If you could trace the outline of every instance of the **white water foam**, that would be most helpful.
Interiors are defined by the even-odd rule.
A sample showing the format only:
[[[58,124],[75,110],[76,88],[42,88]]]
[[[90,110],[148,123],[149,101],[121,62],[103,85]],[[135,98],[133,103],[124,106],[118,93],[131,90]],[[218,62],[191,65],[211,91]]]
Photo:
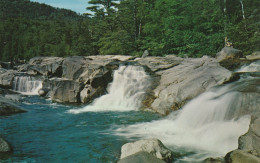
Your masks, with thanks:
[[[234,91],[229,92],[229,85],[217,89],[217,90],[205,92],[191,101],[178,112],[174,112],[164,119],[151,122],[137,124],[119,128],[114,131],[116,135],[124,136],[128,138],[149,138],[151,137],[160,139],[165,145],[173,149],[188,151],[196,153],[181,160],[185,162],[192,162],[201,161],[206,158],[223,156],[230,151],[236,149],[238,146],[238,137],[246,133],[249,127],[250,116],[244,116],[240,118],[237,117],[229,118],[228,115],[232,109],[232,103],[237,102],[236,99],[238,93]]]
[[[13,90],[14,90],[20,93],[27,95],[38,95],[38,91],[42,88],[42,81],[38,80],[37,81],[34,77],[28,76],[17,76],[14,78],[13,85]]]
[[[144,70],[144,68],[139,66],[120,66],[119,69],[114,72],[113,79],[112,83],[108,86],[108,94],[104,95],[97,99],[91,104],[81,109],[75,109],[69,110],[69,113],[73,113],[76,114],[85,112],[112,111],[124,111],[137,110],[141,107],[143,98],[144,98],[146,90],[150,87],[150,79]]]
[[[256,61],[251,63],[252,64],[242,66],[239,70],[236,71],[239,72],[260,72],[260,60]]]

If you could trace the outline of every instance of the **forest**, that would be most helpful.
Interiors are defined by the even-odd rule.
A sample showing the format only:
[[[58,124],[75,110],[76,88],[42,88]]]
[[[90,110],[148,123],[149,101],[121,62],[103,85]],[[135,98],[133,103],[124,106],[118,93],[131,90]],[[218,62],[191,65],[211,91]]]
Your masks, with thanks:
[[[90,7],[86,8],[86,14],[80,15],[70,10],[54,8],[50,6],[26,0],[0,0],[0,60],[4,61],[15,62],[19,60],[27,60],[36,56],[57,56],[62,57],[78,55],[80,56],[99,55],[126,55],[141,56],[144,50],[148,50],[150,55],[155,56],[162,56],[171,54],[188,57],[199,57],[206,55],[214,57],[217,52],[224,46],[224,38],[226,37],[233,43],[234,47],[243,51],[243,55],[248,55],[255,51],[260,50],[260,0],[209,0],[205,1],[177,0],[89,0]]]

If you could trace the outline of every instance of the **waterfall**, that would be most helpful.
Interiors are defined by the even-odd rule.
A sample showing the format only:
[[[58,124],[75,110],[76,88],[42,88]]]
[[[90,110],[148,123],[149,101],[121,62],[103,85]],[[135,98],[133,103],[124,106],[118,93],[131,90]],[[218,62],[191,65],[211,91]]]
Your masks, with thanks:
[[[120,136],[124,136],[128,138],[149,138],[151,137],[160,139],[162,142],[170,148],[181,153],[190,153],[189,155],[182,158],[181,161],[186,162],[192,162],[201,161],[206,158],[211,157],[218,157],[223,156],[231,150],[237,149],[238,145],[238,137],[246,133],[249,127],[250,119],[249,113],[253,110],[258,110],[260,106],[257,101],[258,97],[253,92],[251,95],[247,94],[250,90],[254,92],[260,92],[260,88],[258,84],[259,78],[257,79],[243,79],[234,83],[213,88],[187,103],[182,109],[171,114],[164,119],[151,122],[141,123],[127,126],[123,126],[117,129],[114,129],[114,133]],[[246,85],[250,85],[248,90],[245,89]],[[254,107],[249,109],[249,105]],[[244,101],[250,101],[247,103]]]
[[[112,83],[109,84],[108,89],[108,94],[102,96],[94,101],[92,104],[85,107],[81,109],[77,109],[71,110],[69,112],[74,114],[91,111],[124,111],[137,110],[141,107],[143,98],[144,98],[146,92],[150,85],[150,80],[143,67],[137,66],[120,66],[119,69],[114,72],[113,79]]]
[[[252,64],[242,66],[239,70],[235,71],[238,72],[260,72],[260,60],[256,61],[251,63]]]
[[[38,80],[34,77],[28,76],[17,76],[14,78],[13,85],[13,90],[14,90],[23,94],[30,95],[38,95],[38,90],[42,88],[42,81]]]

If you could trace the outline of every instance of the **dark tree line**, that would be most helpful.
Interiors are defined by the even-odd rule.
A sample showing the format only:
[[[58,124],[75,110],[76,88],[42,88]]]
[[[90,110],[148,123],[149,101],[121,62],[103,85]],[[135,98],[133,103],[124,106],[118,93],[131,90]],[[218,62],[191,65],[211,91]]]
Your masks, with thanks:
[[[91,7],[88,7],[89,14],[80,15],[69,10],[54,8],[44,4],[35,3],[28,0],[0,0],[0,60],[11,61],[15,61],[19,59],[29,59],[35,56],[60,56],[85,55],[111,55],[115,54],[140,56],[144,50],[149,50],[150,54],[156,56],[162,56],[168,54],[175,54],[181,56],[199,57],[205,55],[214,56],[224,45],[224,38],[227,37],[234,44],[235,48],[242,50],[246,56],[260,48],[260,7],[260,1],[256,0],[212,0],[202,1],[180,0],[121,0],[120,2],[115,0],[90,0]]]

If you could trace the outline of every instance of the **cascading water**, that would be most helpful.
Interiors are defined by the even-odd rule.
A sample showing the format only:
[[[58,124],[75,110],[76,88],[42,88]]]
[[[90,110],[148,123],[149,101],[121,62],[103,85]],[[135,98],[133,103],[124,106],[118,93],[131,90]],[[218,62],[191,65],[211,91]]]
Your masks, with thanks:
[[[30,95],[38,95],[38,91],[42,88],[42,81],[38,80],[33,77],[29,76],[17,76],[14,78],[13,85],[13,90],[14,90],[23,94]]]
[[[143,98],[144,98],[146,90],[148,89],[150,85],[150,81],[149,77],[144,70],[144,68],[139,66],[120,66],[118,70],[115,71],[113,77],[113,81],[108,87],[108,94],[102,96],[94,101],[93,104],[87,106],[81,109],[77,109],[71,110],[69,112],[74,114],[91,111],[124,111],[137,110],[141,107]]]
[[[182,159],[182,161],[192,162],[201,161],[206,158],[223,156],[228,152],[238,147],[238,137],[244,134],[248,129],[250,118],[249,116],[244,116],[240,118],[229,118],[228,116],[232,103],[236,102],[236,92],[228,92],[228,85],[220,89],[204,93],[191,101],[179,112],[174,112],[166,118],[162,120],[132,125],[114,130],[116,135],[124,136],[129,138],[134,137],[147,138],[154,137],[159,139],[169,147],[174,149],[179,152],[183,151],[195,153]]]
[[[200,162],[206,158],[211,157],[218,157],[223,156],[230,151],[238,148],[238,137],[246,133],[249,127],[250,117],[248,114],[252,114],[260,108],[259,99],[260,89],[259,85],[260,81],[259,77],[249,77],[247,78],[241,78],[240,80],[230,84],[213,88],[187,103],[180,111],[174,112],[164,119],[155,121],[120,127],[121,128],[114,129],[114,134],[127,137],[128,138],[147,138],[151,137],[160,139],[163,143],[173,150],[179,153],[187,153],[179,160],[176,162]],[[260,61],[249,64],[251,65],[241,67],[241,71],[246,72],[260,72],[259,69]]]
[[[239,72],[260,72],[260,60],[256,61],[251,63],[251,64],[243,66],[238,70],[236,71]]]

